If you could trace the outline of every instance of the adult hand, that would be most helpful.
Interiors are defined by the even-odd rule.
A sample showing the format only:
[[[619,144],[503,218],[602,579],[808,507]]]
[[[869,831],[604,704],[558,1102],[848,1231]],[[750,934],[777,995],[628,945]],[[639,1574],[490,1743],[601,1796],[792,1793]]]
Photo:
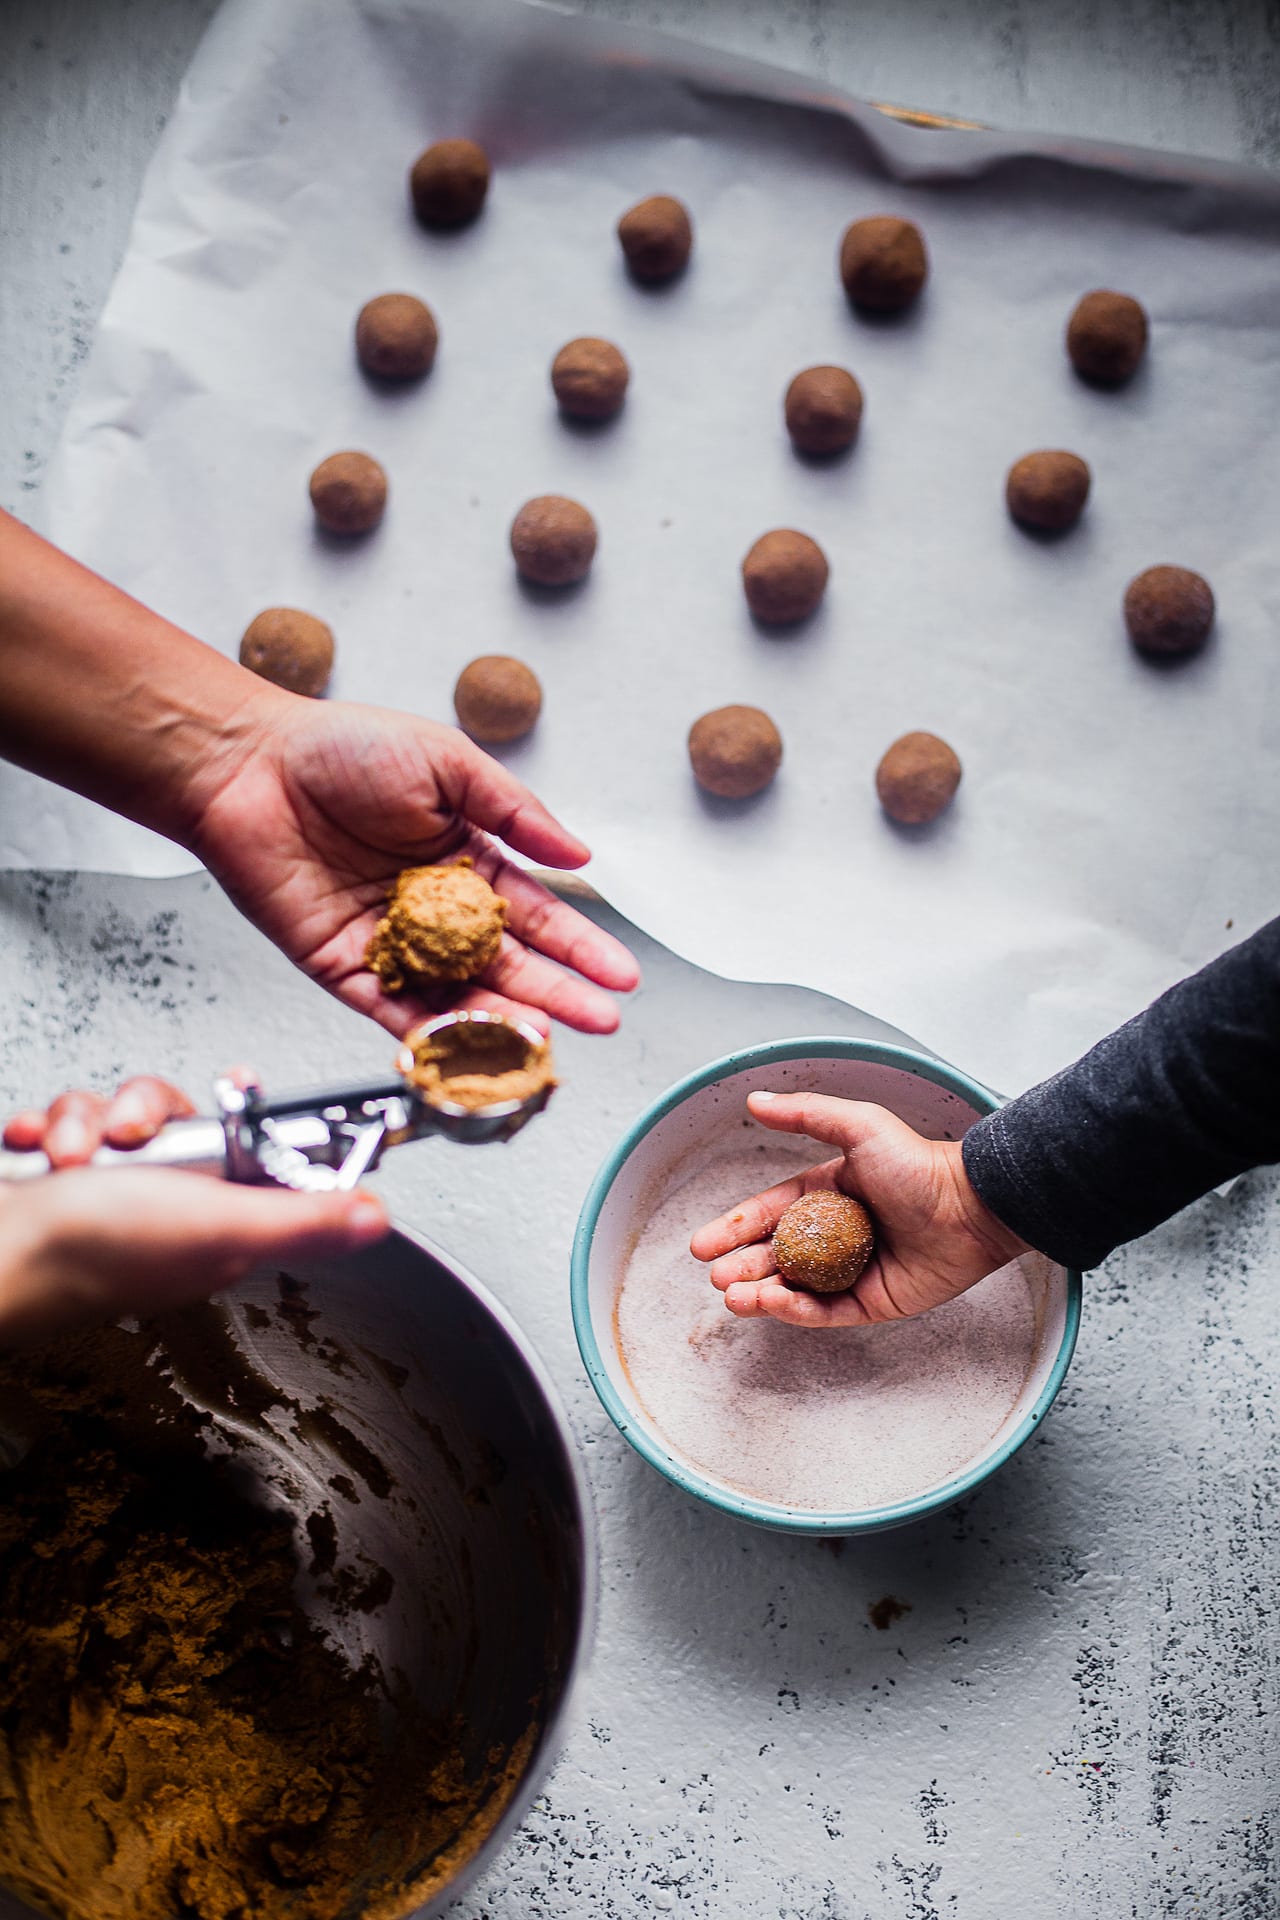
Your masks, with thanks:
[[[75,1090],[59,1096],[47,1110],[29,1109],[12,1117],[3,1128],[3,1145],[13,1152],[42,1149],[58,1171],[20,1185],[0,1186],[0,1345],[42,1339],[66,1326],[134,1311],[163,1312],[233,1285],[260,1263],[351,1251],[385,1237],[390,1225],[380,1200],[366,1192],[311,1194],[244,1186],[170,1169],[86,1169],[83,1165],[102,1142],[120,1148],[140,1147],[169,1119],[191,1114],[192,1104],[179,1089],[150,1075],[127,1080],[110,1100]]]
[[[696,1232],[690,1245],[694,1258],[711,1263],[709,1276],[730,1311],[744,1318],[765,1314],[795,1326],[820,1329],[901,1319],[943,1304],[1029,1248],[986,1209],[968,1184],[959,1143],[928,1141],[883,1107],[814,1094],[777,1095],[761,1091],[748,1097],[751,1116],[773,1130],[804,1135],[838,1151],[838,1155],[746,1201]],[[857,1282],[847,1292],[826,1296],[790,1288],[778,1275],[769,1240],[785,1208],[804,1193],[833,1188],[863,1202],[876,1223],[876,1252]]]
[[[589,850],[561,826],[517,779],[455,729],[402,713],[345,703],[312,701],[263,687],[256,710],[240,716],[196,785],[202,796],[187,841],[237,904],[300,968],[346,1003],[401,1036],[436,1007],[411,994],[389,995],[363,962],[366,947],[383,907],[387,888],[404,867],[467,855],[509,906],[508,930],[497,959],[460,1004],[518,1013],[546,1029],[546,1015],[589,1033],[611,1033],[620,1017],[610,994],[635,987],[639,971],[629,951],[505,858],[504,845],[545,866],[572,870],[586,862]]]
[[[0,1345],[38,1342],[65,1327],[134,1311],[153,1313],[184,1305],[235,1284],[257,1265],[353,1251],[384,1237],[390,1226],[381,1203],[367,1192],[307,1194],[229,1184],[200,1174],[154,1169],[97,1170],[80,1168],[0,1189]]]
[[[3,1147],[15,1151],[43,1150],[54,1169],[87,1164],[101,1144],[124,1150],[138,1146],[150,1139],[167,1120],[190,1116],[196,1111],[183,1091],[154,1076],[137,1076],[125,1082],[110,1099],[74,1089],[57,1097],[47,1109],[26,1109],[13,1116],[3,1127]]]
[[[577,868],[589,854],[512,775],[451,727],[376,708],[300,698],[263,681],[94,575],[0,510],[0,753],[178,841],[200,856],[244,912],[304,970],[348,1004],[402,1035],[430,1009],[408,996],[388,997],[362,960],[387,888],[402,868],[467,853],[509,903],[509,934],[481,987],[463,1003],[518,1011],[545,1027],[547,1015],[589,1032],[612,1032],[619,1014],[608,993],[634,988],[639,972],[627,950],[506,861],[500,842],[546,867]]]

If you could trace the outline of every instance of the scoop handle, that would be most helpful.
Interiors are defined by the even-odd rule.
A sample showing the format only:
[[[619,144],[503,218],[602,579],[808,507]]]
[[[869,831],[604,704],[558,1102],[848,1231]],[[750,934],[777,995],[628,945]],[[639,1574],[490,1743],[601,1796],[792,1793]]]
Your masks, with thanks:
[[[148,1141],[133,1149],[124,1150],[103,1146],[96,1151],[89,1163],[93,1168],[160,1167],[200,1172],[220,1177],[226,1177],[226,1138],[220,1118],[200,1116],[169,1121]],[[19,1183],[43,1176],[51,1171],[47,1158],[41,1151],[19,1152],[0,1150],[0,1183]]]

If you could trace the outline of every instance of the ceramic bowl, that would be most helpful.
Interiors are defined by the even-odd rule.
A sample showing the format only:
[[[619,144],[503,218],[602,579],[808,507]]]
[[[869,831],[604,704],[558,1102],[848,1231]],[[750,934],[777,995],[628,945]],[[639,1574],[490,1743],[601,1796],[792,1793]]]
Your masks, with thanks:
[[[716,1060],[680,1081],[639,1115],[607,1157],[591,1186],[581,1212],[572,1259],[571,1300],[579,1347],[592,1384],[615,1425],[636,1451],[671,1482],[729,1514],[761,1525],[802,1534],[859,1534],[915,1521],[945,1507],[983,1482],[1022,1446],[1044,1417],[1062,1384],[1078,1334],[1081,1276],[1034,1255],[1024,1265],[1032,1288],[1037,1336],[1034,1358],[1017,1402],[984,1447],[956,1474],[890,1506],[827,1511],[785,1506],[755,1496],[714,1477],[674,1449],[640,1403],[623,1364],[616,1327],[617,1298],[625,1265],[644,1221],[685,1176],[692,1155],[703,1155],[719,1134],[741,1128],[748,1093],[812,1091],[881,1104],[930,1138],[959,1138],[972,1122],[1001,1104],[986,1088],[933,1058],[904,1048],[842,1037],[783,1039]],[[815,1163],[825,1150],[814,1145]]]

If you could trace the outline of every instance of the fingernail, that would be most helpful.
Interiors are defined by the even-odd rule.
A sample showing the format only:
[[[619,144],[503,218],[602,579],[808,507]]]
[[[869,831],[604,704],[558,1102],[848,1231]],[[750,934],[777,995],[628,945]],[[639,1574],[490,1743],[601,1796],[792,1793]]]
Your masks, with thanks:
[[[345,1225],[348,1239],[355,1245],[364,1245],[382,1238],[387,1232],[389,1224],[383,1205],[373,1196],[363,1195],[358,1197],[348,1213]]]
[[[757,1090],[750,1096],[758,1102],[772,1102],[777,1096],[772,1091]]]

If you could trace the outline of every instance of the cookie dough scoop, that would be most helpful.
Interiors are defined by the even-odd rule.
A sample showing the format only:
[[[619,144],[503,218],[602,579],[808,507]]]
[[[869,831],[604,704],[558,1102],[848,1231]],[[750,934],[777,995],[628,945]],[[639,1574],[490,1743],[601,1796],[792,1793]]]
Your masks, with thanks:
[[[90,1163],[97,1168],[169,1167],[251,1184],[279,1185],[301,1191],[349,1190],[378,1165],[386,1149],[441,1134],[465,1145],[509,1140],[545,1108],[557,1084],[549,1041],[529,1022],[478,1010],[446,1012],[412,1031],[396,1060],[396,1075],[366,1083],[318,1086],[274,1097],[225,1077],[214,1083],[215,1113],[168,1122],[151,1140],[134,1149],[99,1148]],[[0,1151],[0,1184],[23,1182],[51,1172],[43,1152]]]

